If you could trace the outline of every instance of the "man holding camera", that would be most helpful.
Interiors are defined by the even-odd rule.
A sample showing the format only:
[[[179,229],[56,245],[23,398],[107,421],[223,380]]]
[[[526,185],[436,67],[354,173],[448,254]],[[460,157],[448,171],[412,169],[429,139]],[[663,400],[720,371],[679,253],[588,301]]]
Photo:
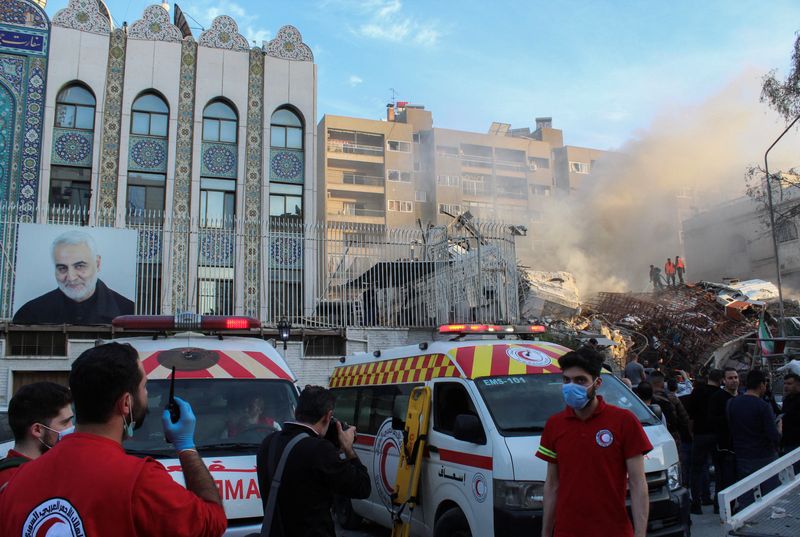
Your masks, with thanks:
[[[300,395],[295,414],[296,422],[285,422],[283,430],[268,436],[261,445],[257,458],[257,467],[259,486],[266,514],[272,485],[277,473],[280,483],[277,493],[275,507],[271,521],[265,517],[265,523],[271,523],[269,537],[292,537],[323,536],[336,537],[331,511],[334,495],[361,499],[369,497],[371,485],[367,469],[359,460],[353,448],[356,428],[352,427],[343,430],[341,422],[333,420],[334,396],[329,390],[318,386],[307,386]],[[330,426],[335,426],[340,449],[325,437]],[[282,466],[281,460],[286,449],[290,450]]]

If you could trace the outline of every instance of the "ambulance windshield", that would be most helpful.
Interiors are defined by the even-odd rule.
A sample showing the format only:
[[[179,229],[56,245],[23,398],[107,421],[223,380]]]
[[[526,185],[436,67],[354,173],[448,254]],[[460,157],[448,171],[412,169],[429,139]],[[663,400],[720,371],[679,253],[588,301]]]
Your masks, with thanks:
[[[552,415],[564,409],[565,405],[561,394],[562,378],[560,374],[538,374],[532,375],[501,376],[475,379],[475,382],[501,434],[508,436],[535,433],[543,431],[547,419]],[[612,375],[602,374],[603,382],[599,390],[606,403],[627,409],[634,413],[643,425],[654,425],[662,423],[628,388]]]
[[[282,427],[283,422],[292,421],[297,399],[296,390],[290,382],[284,380],[198,379],[177,379],[175,395],[189,402],[196,416],[195,442],[202,455],[235,451],[242,453],[255,453],[266,435]],[[129,453],[157,457],[175,457],[174,449],[166,443],[161,422],[161,415],[169,397],[169,380],[151,380],[147,382],[149,415],[140,429],[136,430],[133,438],[125,441],[124,446]]]

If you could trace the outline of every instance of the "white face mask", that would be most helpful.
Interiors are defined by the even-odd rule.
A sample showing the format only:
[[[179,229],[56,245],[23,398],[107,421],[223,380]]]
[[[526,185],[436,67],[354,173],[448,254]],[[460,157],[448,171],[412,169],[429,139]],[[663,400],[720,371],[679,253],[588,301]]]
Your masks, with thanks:
[[[66,436],[74,432],[75,426],[71,426],[61,431],[57,431],[43,424],[38,424],[46,429],[57,434],[57,439],[53,446],[49,445],[40,438],[39,439],[40,443],[45,446],[48,450],[55,446],[59,442]]]

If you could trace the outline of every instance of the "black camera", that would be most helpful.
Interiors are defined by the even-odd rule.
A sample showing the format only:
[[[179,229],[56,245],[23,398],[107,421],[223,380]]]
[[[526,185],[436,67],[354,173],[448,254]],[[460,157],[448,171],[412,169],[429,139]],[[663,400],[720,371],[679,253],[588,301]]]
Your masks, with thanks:
[[[341,449],[341,445],[339,441],[338,433],[338,429],[336,425],[339,421],[334,417],[332,417],[325,438],[333,444],[337,449]],[[345,422],[341,422],[343,431],[348,429],[351,427]]]

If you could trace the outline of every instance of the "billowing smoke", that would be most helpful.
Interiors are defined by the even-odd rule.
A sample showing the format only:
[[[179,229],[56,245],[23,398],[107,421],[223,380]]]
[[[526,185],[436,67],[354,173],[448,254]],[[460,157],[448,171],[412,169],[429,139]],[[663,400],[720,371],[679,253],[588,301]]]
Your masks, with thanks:
[[[599,291],[642,291],[649,288],[648,273],[650,264],[662,267],[668,257],[683,255],[680,244],[681,220],[697,210],[744,195],[746,167],[763,161],[764,152],[785,127],[785,123],[759,101],[760,73],[746,72],[696,106],[686,107],[670,106],[657,116],[648,129],[619,149],[619,155],[599,163],[591,176],[581,184],[580,190],[567,197],[555,198],[543,215],[547,226],[535,260],[527,260],[532,267],[547,270],[567,270],[574,273],[584,295]],[[771,171],[798,165],[798,133],[789,133],[770,155]],[[691,279],[692,259],[687,259],[687,276]]]

